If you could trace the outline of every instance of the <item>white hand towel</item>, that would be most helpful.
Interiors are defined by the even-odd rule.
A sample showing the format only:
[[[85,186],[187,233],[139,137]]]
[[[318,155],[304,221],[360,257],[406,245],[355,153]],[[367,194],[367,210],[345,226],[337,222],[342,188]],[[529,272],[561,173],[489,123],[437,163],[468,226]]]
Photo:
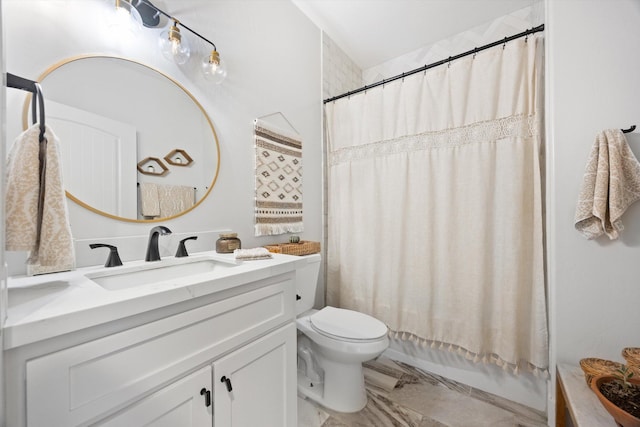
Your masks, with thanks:
[[[575,215],[575,228],[590,240],[596,238],[604,233],[612,240],[617,239],[623,228],[621,218],[628,207],[640,198],[640,164],[629,147],[624,134],[618,129],[603,130],[598,134],[591,151],[590,157],[587,163]]]
[[[267,259],[272,258],[271,253],[265,248],[261,247],[246,249],[238,249],[234,250],[235,259],[240,260],[252,260]]]
[[[75,263],[75,255],[69,220],[60,162],[59,140],[47,125],[45,132],[46,146],[46,160],[44,168],[44,179],[40,180],[38,155],[40,146],[39,137],[39,125],[32,126],[16,138],[10,150],[7,161],[6,192],[6,249],[10,251],[31,251],[27,264],[29,274],[36,274],[74,269]],[[42,199],[42,217],[38,218],[38,199]]]

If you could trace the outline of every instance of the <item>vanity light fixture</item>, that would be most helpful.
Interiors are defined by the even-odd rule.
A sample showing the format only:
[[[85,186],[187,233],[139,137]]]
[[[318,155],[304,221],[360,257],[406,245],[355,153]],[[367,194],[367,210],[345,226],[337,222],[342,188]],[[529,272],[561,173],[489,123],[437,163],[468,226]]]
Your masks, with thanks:
[[[164,16],[171,21],[170,27],[161,33],[160,39],[159,43],[164,56],[172,60],[181,65],[186,63],[189,59],[191,53],[186,39],[179,29],[183,28],[212,46],[212,49],[205,54],[201,62],[201,69],[205,78],[219,85],[224,80],[227,74],[226,69],[215,44],[174,17],[168,14],[152,4],[150,0],[130,0],[130,3],[141,17],[142,22],[145,27],[153,28],[159,25],[159,19],[160,15]],[[126,0],[118,0],[122,2],[126,2]]]

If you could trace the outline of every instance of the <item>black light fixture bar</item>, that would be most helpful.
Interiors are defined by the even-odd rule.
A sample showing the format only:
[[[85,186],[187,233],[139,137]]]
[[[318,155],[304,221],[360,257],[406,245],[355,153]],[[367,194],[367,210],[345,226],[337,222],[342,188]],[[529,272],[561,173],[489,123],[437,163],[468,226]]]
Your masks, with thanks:
[[[160,9],[154,5],[148,0],[137,0],[134,4],[133,0],[132,1],[132,6],[136,8],[143,18],[143,20],[146,14],[144,10],[145,9],[141,9],[141,4],[168,18],[175,22],[182,27],[206,42],[212,46],[217,51],[216,45],[211,41],[200,34],[183,23],[178,19],[172,16]]]
[[[469,55],[473,55],[479,52],[496,46],[503,45],[510,41],[544,30],[544,24],[514,35],[473,49],[465,52],[418,68],[383,80],[345,93],[334,97],[323,100],[324,104],[365,91],[374,87],[380,86],[393,81],[398,80],[411,75],[442,65],[446,64]]]

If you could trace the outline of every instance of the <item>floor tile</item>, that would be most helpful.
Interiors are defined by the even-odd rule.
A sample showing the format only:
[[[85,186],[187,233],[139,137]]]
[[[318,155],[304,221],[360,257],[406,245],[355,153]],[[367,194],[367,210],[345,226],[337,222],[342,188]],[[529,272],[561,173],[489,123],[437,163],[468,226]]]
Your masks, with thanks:
[[[399,378],[394,377],[370,368],[365,366],[363,367],[365,382],[371,386],[376,387],[385,391],[390,392],[394,390],[398,384]]]
[[[368,427],[372,426],[381,427],[418,427],[424,418],[421,414],[409,408],[398,405],[385,397],[368,390],[367,392],[368,402],[366,407],[362,410],[356,413],[347,414],[335,412],[328,410],[332,417],[342,422],[349,427]]]
[[[546,413],[530,408],[526,406],[480,390],[472,389],[471,396],[477,399],[490,403],[495,406],[506,410],[514,414],[515,420],[524,426],[530,427],[546,426]]]
[[[546,427],[546,414],[519,404],[424,371],[403,363],[384,358],[379,359],[365,363],[365,377],[368,399],[367,406],[359,413],[347,414],[335,412],[309,401],[299,402],[299,427],[480,427]],[[308,408],[300,409],[302,405],[310,405],[317,409]]]
[[[304,398],[299,396],[297,401],[298,423],[298,427],[321,427],[330,416],[329,414],[319,407],[319,406]]]

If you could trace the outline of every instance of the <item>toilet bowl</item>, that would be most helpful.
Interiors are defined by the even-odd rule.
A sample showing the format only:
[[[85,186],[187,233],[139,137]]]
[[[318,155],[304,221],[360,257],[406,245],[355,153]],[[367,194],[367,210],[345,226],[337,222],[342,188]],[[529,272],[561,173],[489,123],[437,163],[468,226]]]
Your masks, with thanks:
[[[381,354],[389,345],[386,325],[373,317],[355,311],[327,306],[320,310],[312,309],[320,263],[320,256],[309,256],[307,267],[297,270],[296,285],[300,298],[297,303],[298,353],[298,393],[330,409],[341,412],[357,412],[367,404],[362,363],[375,358]]]

